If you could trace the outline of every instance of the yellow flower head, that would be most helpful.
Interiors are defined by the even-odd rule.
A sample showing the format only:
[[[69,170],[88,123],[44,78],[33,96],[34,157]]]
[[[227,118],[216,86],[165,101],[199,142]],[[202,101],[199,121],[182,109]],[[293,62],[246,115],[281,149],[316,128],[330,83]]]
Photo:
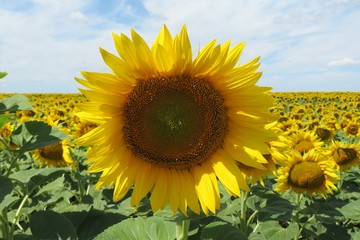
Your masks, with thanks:
[[[40,148],[34,150],[34,160],[39,162],[40,167],[46,166],[51,167],[62,167],[69,166],[76,167],[76,162],[72,159],[70,151],[69,141],[67,140],[63,140],[63,141],[56,143]],[[53,122],[51,118],[49,116],[47,119],[47,123],[52,126],[56,126],[58,125],[58,121]],[[62,131],[64,128],[59,127]]]
[[[341,171],[347,170],[348,169],[359,164],[360,162],[360,142],[359,142],[355,144],[345,143],[334,141],[333,141],[332,145],[329,147],[330,151],[330,155],[331,157],[339,167]]]
[[[276,157],[281,166],[278,170],[278,176],[275,180],[278,182],[278,186],[274,190],[281,193],[287,190],[291,190],[296,192],[305,193],[310,197],[315,193],[326,198],[328,192],[333,195],[333,190],[337,190],[337,187],[333,184],[340,179],[336,172],[337,170],[335,163],[333,161],[329,161],[327,156],[323,154],[319,154],[314,148],[308,152],[302,155],[299,151],[292,151],[291,153],[284,155],[277,153]]]
[[[61,167],[70,166],[75,167],[76,165],[74,161],[71,157],[70,150],[70,148],[66,140],[63,140],[63,141],[53,144],[34,150],[34,159],[39,162],[40,167],[46,166],[51,167]]]
[[[220,208],[218,179],[229,193],[235,196],[240,196],[240,189],[248,190],[248,186],[236,164],[237,161],[256,168],[261,168],[266,161],[262,155],[268,153],[269,149],[265,143],[273,138],[273,134],[263,127],[274,118],[267,110],[274,105],[271,98],[265,94],[271,88],[255,86],[261,75],[257,70],[259,66],[259,57],[241,66],[235,66],[244,47],[244,43],[230,47],[230,40],[218,46],[215,40],[210,42],[194,57],[185,25],[177,36],[172,37],[165,25],[151,47],[132,29],[130,38],[125,35],[113,34],[118,57],[100,48],[102,57],[113,73],[82,72],[84,79],[76,78],[78,82],[87,88],[80,90],[90,101],[77,106],[83,111],[79,116],[83,119],[91,121],[97,119],[100,125],[77,140],[78,144],[91,146],[87,154],[90,172],[103,172],[96,187],[114,186],[114,200],[118,201],[124,197],[130,188],[134,186],[131,198],[131,205],[136,207],[147,194],[151,192],[150,202],[153,211],[164,208],[168,202],[175,214],[178,209],[187,215],[187,207],[199,215],[201,209],[205,214],[214,213]]]

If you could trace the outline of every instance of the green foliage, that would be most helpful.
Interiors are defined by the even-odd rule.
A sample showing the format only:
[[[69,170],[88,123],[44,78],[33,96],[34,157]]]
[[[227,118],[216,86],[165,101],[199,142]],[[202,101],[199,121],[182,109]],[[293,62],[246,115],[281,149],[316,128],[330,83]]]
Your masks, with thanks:
[[[247,236],[243,233],[237,228],[226,222],[213,222],[205,226],[201,233],[201,240],[226,240],[239,239],[237,240],[247,239]]]
[[[138,240],[153,239],[175,239],[175,223],[164,221],[163,219],[156,217],[151,217],[145,218],[140,217],[136,218],[130,218],[123,221],[107,229],[103,232],[94,238],[94,240],[105,240],[128,239]]]
[[[0,79],[4,78],[7,74],[7,72],[0,72]]]
[[[19,94],[3,99],[0,100],[0,114],[6,112],[11,112],[23,110],[33,110],[33,108],[25,96]]]
[[[12,133],[11,138],[12,142],[19,146],[20,148],[19,152],[24,152],[32,150],[39,148],[59,142],[68,138],[68,136],[63,132],[54,127],[42,122],[31,121],[25,123],[21,125]]]
[[[29,223],[32,235],[33,235],[34,239],[76,239],[76,233],[75,229],[69,220],[65,217],[59,213],[48,210],[42,211],[35,212],[31,215],[30,219],[30,223]]]
[[[0,239],[87,239],[176,239],[178,222],[190,220],[188,240],[246,239],[250,240],[331,239],[360,239],[359,229],[360,225],[360,175],[359,167],[355,167],[341,174],[340,190],[326,199],[315,197],[311,198],[288,192],[282,195],[274,191],[275,180],[271,178],[265,179],[265,187],[258,184],[253,185],[249,193],[243,192],[240,198],[230,197],[224,188],[219,184],[221,198],[220,202],[221,208],[216,215],[208,216],[195,214],[189,210],[186,217],[180,213],[174,215],[169,207],[155,213],[151,211],[148,197],[144,198],[137,209],[130,206],[131,190],[119,203],[112,200],[113,189],[96,189],[94,186],[98,179],[99,174],[90,174],[86,171],[87,167],[84,163],[86,159],[86,148],[72,145],[71,155],[77,164],[76,168],[65,167],[61,168],[40,168],[34,162],[32,151],[67,139],[71,142],[68,135],[58,129],[43,122],[30,121],[17,124],[9,139],[0,138]],[[0,100],[0,129],[13,120],[19,111],[32,109],[31,105],[21,94]],[[335,137],[347,141],[351,141],[340,131]],[[16,149],[11,147],[11,143],[16,145]]]

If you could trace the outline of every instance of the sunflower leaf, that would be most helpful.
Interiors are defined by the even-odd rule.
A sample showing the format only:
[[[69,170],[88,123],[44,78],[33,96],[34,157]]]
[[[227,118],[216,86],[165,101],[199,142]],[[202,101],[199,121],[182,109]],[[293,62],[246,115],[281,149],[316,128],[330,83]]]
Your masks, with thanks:
[[[291,240],[295,238],[299,231],[299,226],[295,223],[289,223],[289,225],[285,228],[280,225],[278,221],[267,221],[265,222],[261,222],[257,232],[252,232],[254,233],[250,234],[249,239],[278,240],[278,239],[285,240]]]
[[[3,114],[1,115],[0,116],[0,129],[3,127],[8,119],[14,115],[12,114]]]
[[[48,181],[55,179],[61,176],[64,172],[69,170],[69,168],[48,168],[44,169],[32,169],[20,171],[14,173],[9,176],[10,179],[13,179],[25,184],[27,184],[28,190],[30,192],[37,186],[41,185],[47,182]]]
[[[360,221],[360,199],[351,202],[339,209],[339,210],[346,218],[351,219],[355,221]]]
[[[165,221],[160,218],[156,217],[150,217],[145,219],[141,217],[136,218],[131,218],[123,221],[107,229],[95,237],[94,240],[122,239],[132,239],[136,240],[149,239],[175,239],[175,223]]]
[[[4,78],[7,74],[7,72],[0,72],[0,79]]]
[[[66,217],[59,213],[48,210],[42,211],[35,212],[31,215],[30,222],[30,228],[33,235],[34,239],[77,239],[76,231],[74,227],[71,223]]]
[[[0,100],[0,113],[6,112],[7,111],[12,112],[20,110],[33,110],[33,108],[30,103],[25,96],[18,94],[15,95],[7,98],[5,98]]]
[[[30,121],[22,124],[16,130],[12,132],[11,139],[13,143],[20,147],[19,151],[22,153],[28,151],[43,147],[52,144],[59,142],[69,137],[69,136],[55,127],[49,125],[43,122],[34,121]]]
[[[10,179],[6,178],[7,177],[0,176],[0,187],[1,185],[0,192],[0,203],[2,203],[6,196],[8,196],[13,190],[13,185]],[[1,211],[1,207],[0,209]]]
[[[247,239],[247,237],[237,228],[226,222],[212,222],[204,227],[203,231],[202,229],[200,240],[221,240],[240,239]]]

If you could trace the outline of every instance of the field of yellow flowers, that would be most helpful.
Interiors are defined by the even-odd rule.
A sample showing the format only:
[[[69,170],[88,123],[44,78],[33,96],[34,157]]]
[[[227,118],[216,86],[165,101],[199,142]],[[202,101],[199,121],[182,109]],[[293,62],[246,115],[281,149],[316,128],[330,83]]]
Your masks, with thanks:
[[[120,202],[113,202],[113,188],[97,188],[96,184],[101,174],[88,172],[86,152],[88,147],[76,145],[75,140],[97,127],[101,123],[96,119],[89,121],[81,120],[76,114],[80,112],[76,105],[87,101],[82,94],[26,94],[22,95],[0,94],[0,239],[247,239],[251,240],[300,239],[360,239],[360,93],[348,92],[315,92],[295,93],[270,93],[277,106],[269,110],[279,119],[265,126],[277,135],[276,140],[267,143],[272,153],[264,156],[263,169],[237,164],[250,187],[250,191],[242,191],[241,198],[232,197],[226,189],[220,186],[220,211],[206,216],[188,211],[188,217],[181,213],[174,214],[170,206],[155,212],[151,210],[149,197],[144,197],[136,210],[130,202],[131,191]],[[185,224],[188,229],[187,236],[180,236]]]

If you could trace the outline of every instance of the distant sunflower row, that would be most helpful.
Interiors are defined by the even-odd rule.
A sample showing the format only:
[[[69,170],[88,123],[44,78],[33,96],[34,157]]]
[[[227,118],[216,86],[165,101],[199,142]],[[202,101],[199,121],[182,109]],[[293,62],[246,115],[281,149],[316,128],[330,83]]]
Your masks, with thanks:
[[[359,164],[360,160],[360,93],[310,93],[271,93],[277,106],[269,110],[278,116],[278,120],[266,126],[278,135],[277,140],[267,143],[273,153],[263,155],[267,162],[254,167],[237,162],[238,167],[246,180],[251,184],[259,183],[264,185],[263,179],[272,174],[277,184],[274,190],[281,193],[290,190],[306,194],[310,197],[314,194],[325,197],[337,190],[336,183],[339,179],[339,172]],[[32,103],[34,110],[21,111],[16,114],[16,118],[6,124],[0,131],[0,136],[7,139],[19,123],[36,120],[46,122],[61,129],[74,139],[79,138],[99,125],[99,120],[87,121],[82,120],[76,115],[79,111],[75,106],[79,103],[88,101],[83,95],[77,94],[25,94]],[[76,163],[71,157],[70,151],[74,146],[71,140],[60,142],[34,151],[33,156],[40,166],[71,166],[76,167]],[[9,95],[0,94],[0,99]]]

